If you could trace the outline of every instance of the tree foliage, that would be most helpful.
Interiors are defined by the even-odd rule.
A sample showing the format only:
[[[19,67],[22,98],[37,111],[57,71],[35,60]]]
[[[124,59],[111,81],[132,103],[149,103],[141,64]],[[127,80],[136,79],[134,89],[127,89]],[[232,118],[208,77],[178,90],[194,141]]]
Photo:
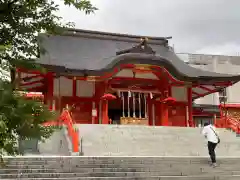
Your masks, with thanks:
[[[39,68],[34,62],[35,58],[39,56],[38,39],[37,34],[41,32],[56,33],[61,33],[62,28],[67,27],[73,26],[73,23],[64,24],[60,23],[62,18],[56,15],[56,12],[59,11],[59,7],[56,3],[56,0],[0,0],[0,45],[11,45],[10,53],[3,53],[1,59],[7,61],[11,67],[16,67]],[[73,6],[77,9],[85,11],[86,15],[96,10],[95,6],[92,6],[89,0],[63,0],[65,4],[69,6]]]
[[[68,27],[72,27],[73,23],[64,24],[60,23],[62,18],[55,14],[59,10],[59,6],[56,4],[57,0],[0,0],[0,67],[9,70],[19,67],[27,69],[43,69],[34,60],[39,57],[40,51],[38,44],[39,39],[37,37],[38,33],[42,33],[45,32],[53,34],[61,33],[63,28]],[[9,154],[13,154],[17,153],[16,144],[19,136],[24,139],[29,138],[38,138],[41,140],[50,136],[53,131],[52,129],[43,128],[41,124],[53,118],[54,118],[53,113],[40,103],[36,101],[27,99],[13,92],[13,87],[11,83],[7,81],[0,80],[0,151],[4,151]],[[83,11],[87,14],[91,13],[97,10],[90,2],[89,0],[62,0],[65,5],[74,7],[81,11]]]
[[[52,128],[48,128],[41,125],[47,120],[51,120],[51,118],[54,118],[54,114],[48,110],[48,108],[41,103],[34,100],[28,99],[18,92],[13,93],[12,88],[9,83],[10,82],[4,81],[0,81],[0,149],[5,152],[9,154],[14,154],[18,153],[17,145],[18,141],[18,137],[24,140],[30,138],[35,138],[40,140],[44,140],[50,136],[54,129]]]

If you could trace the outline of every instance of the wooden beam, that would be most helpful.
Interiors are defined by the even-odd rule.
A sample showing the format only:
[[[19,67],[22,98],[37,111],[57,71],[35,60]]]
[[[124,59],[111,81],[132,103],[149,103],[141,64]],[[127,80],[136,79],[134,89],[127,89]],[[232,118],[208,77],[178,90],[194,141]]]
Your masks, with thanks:
[[[111,79],[107,82],[110,84],[114,84],[115,81],[115,83],[118,82],[124,82],[122,83],[126,82],[128,83],[131,82],[133,84],[142,83],[146,83],[156,85],[157,85],[161,82],[158,80],[149,79],[141,78],[137,78],[121,77],[115,77]]]

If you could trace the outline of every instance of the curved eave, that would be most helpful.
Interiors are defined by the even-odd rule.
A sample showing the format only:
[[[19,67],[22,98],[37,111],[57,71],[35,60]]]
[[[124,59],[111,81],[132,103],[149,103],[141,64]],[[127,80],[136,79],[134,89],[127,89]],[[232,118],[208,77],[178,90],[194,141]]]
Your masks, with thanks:
[[[103,76],[107,73],[111,73],[115,69],[119,67],[124,64],[146,64],[165,68],[172,76],[178,80],[186,82],[211,83],[217,82],[228,81],[236,82],[240,80],[240,75],[233,75],[216,73],[202,70],[192,67],[188,65],[179,59],[175,59],[173,60],[162,57],[158,55],[154,55],[139,53],[130,53],[121,55],[114,57],[111,62],[101,69],[93,69],[95,70],[87,69],[72,69],[62,66],[47,65],[43,65],[48,69],[57,73],[78,76]],[[151,70],[157,70],[153,66]]]

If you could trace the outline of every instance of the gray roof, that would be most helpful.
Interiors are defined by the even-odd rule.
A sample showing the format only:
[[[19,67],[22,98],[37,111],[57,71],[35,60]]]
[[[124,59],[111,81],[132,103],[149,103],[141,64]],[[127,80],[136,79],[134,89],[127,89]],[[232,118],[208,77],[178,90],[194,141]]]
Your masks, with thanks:
[[[42,53],[38,62],[53,70],[54,71],[65,72],[76,75],[81,75],[85,74],[90,75],[100,75],[108,71],[112,71],[112,69],[120,64],[126,63],[159,65],[164,67],[175,77],[180,80],[189,81],[209,81],[209,83],[212,81],[236,81],[240,80],[240,76],[235,76],[227,74],[222,74],[206,71],[192,67],[188,65],[177,57],[177,56],[168,46],[168,39],[163,37],[161,38],[149,37],[147,43],[156,54],[133,53],[129,53],[118,55],[115,53],[123,50],[128,49],[139,44],[142,36],[136,36],[116,34],[82,30],[76,30],[70,29],[61,35],[54,35],[39,34],[41,41],[40,45],[47,51],[43,55]]]

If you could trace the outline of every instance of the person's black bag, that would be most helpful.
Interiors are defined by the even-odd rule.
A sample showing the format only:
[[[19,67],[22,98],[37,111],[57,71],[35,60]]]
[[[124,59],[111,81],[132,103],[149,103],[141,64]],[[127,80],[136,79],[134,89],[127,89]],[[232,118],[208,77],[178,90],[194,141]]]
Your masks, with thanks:
[[[216,136],[218,140],[217,144],[221,143],[220,142],[220,138],[211,126],[210,127]]]

